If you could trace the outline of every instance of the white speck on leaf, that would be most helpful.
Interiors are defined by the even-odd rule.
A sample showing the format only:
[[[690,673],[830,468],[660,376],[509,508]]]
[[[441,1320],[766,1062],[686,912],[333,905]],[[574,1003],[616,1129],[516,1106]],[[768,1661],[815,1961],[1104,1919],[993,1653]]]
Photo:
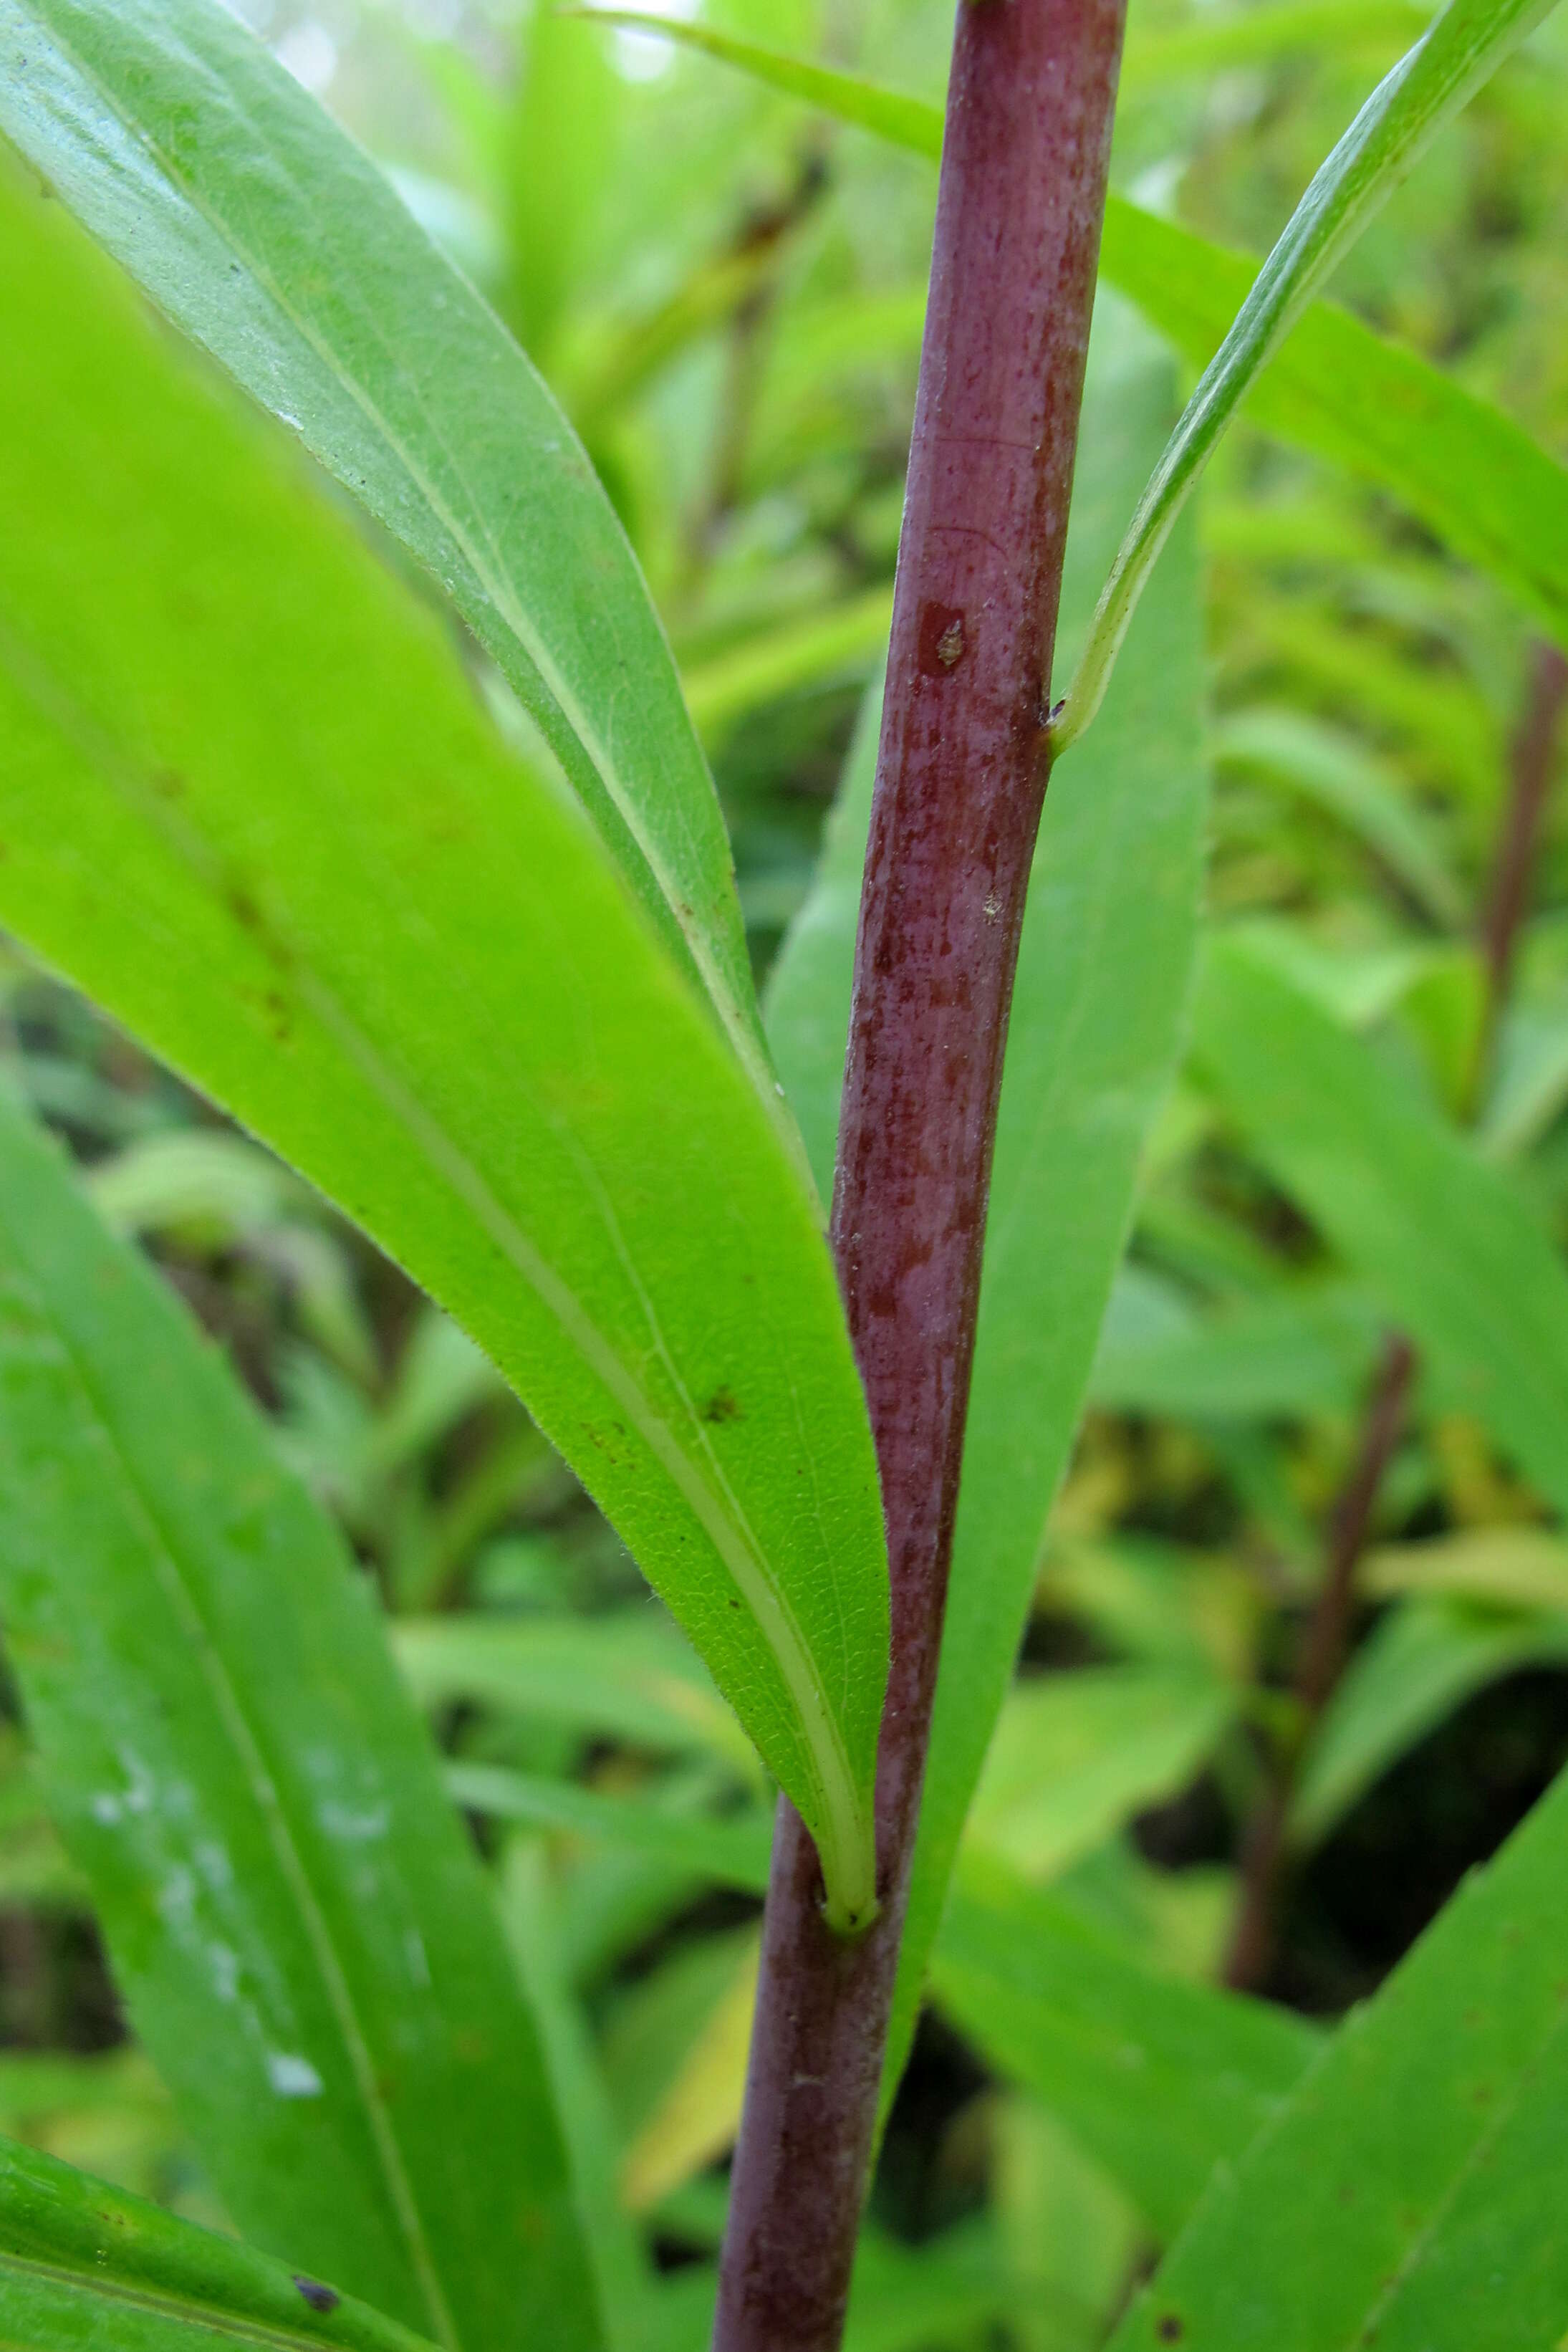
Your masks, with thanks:
[[[265,2058],[269,2086],[277,2097],[296,2099],[319,2097],[322,2095],[324,2085],[319,2074],[307,2059],[296,2053],[268,2052]]]
[[[390,1828],[390,1807],[386,1802],[359,1810],[329,1799],[320,1806],[319,1816],[322,1827],[332,1837],[350,1843],[368,1843],[385,1838]]]

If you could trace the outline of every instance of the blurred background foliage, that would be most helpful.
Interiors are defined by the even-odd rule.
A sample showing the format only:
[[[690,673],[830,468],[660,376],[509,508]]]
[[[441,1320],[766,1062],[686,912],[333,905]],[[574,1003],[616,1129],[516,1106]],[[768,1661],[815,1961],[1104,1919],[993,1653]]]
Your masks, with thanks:
[[[1034,2352],[1099,2343],[1169,2223],[1159,2190],[1019,2067],[983,1940],[1084,1937],[1081,1967],[1244,1987],[1312,2019],[1364,1998],[1568,1758],[1568,1539],[1252,1145],[1196,1051],[1154,1137],[1076,1454],[1040,1565],[1035,1618],[969,1832],[960,1909],[883,2154],[852,2339],[859,2348],[1007,2343]],[[748,2029],[768,1796],[745,1741],[620,1546],[478,1353],[302,1185],[67,992],[12,955],[0,964],[0,1066],[77,1151],[104,1213],[144,1244],[241,1371],[381,1588],[513,1928],[519,1966],[556,2019],[599,2172],[624,2217],[626,2262],[654,2266],[648,2346],[698,2344]],[[717,775],[759,978],[803,897],[857,709],[884,645],[935,189],[927,168],[646,37],[485,0],[246,0],[249,22],[360,138],[525,341],[578,424],[653,586]],[[1568,673],[1511,605],[1379,493],[1243,428],[1226,446],[1203,490],[1214,771],[1210,913],[1474,1143],[1559,1247],[1568,1237]],[[1568,26],[1558,16],[1498,76],[1356,247],[1334,290],[1371,323],[1498,403],[1556,455],[1568,449]],[[1354,107],[1424,22],[1418,0],[1134,0],[1114,170],[1126,193],[1228,243],[1262,252]],[[15,1707],[0,1742],[0,2128],[205,2219],[222,2221],[144,2059],[126,2042],[82,1891],[42,1813]],[[951,17],[935,0],[712,0],[727,28],[938,96]]]

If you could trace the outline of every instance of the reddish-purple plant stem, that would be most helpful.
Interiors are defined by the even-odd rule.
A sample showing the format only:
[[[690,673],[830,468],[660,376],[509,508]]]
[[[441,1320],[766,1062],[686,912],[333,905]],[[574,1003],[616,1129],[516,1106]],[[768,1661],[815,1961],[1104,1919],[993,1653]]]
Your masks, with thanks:
[[[768,1903],[757,2017],[720,2283],[715,2352],[833,2352],[840,2340],[869,2161],[929,1727],[964,1431],[996,1113],[1019,934],[1046,779],[1046,707],[1125,0],[960,0],[871,832],[862,893],[832,1223],[833,1243],[879,1457],[892,1573],[892,1667],[878,1761],[878,1919],[853,1942],[826,1928],[816,1854],[796,1815],[781,1805]]]

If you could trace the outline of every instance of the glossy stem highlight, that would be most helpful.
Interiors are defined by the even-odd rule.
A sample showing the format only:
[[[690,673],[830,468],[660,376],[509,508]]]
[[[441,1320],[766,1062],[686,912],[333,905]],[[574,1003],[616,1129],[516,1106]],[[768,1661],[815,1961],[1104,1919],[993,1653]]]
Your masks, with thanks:
[[[1048,769],[1045,715],[1124,19],[1124,0],[960,0],[872,825],[862,892],[832,1224],[833,1243],[878,1450],[893,1579],[893,1654],[877,1790],[879,1919],[858,1941],[836,1938],[823,1924],[821,1879],[810,1839],[788,1804],[779,1809],[757,2013],[720,2284],[715,2352],[833,2352],[840,2340],[867,2174],[929,1727],[963,1442],[995,1122],[1019,935]]]

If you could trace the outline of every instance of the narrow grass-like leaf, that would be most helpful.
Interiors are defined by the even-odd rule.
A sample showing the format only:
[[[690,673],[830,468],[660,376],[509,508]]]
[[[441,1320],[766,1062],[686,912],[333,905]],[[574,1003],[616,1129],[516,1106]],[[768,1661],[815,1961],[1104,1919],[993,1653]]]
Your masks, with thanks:
[[[1259,707],[1229,713],[1213,730],[1212,746],[1218,763],[1270,778],[1330,814],[1356,834],[1388,872],[1433,921],[1446,928],[1458,928],[1466,913],[1461,889],[1420,811],[1405,796],[1390,771],[1352,737],[1293,710]]]
[[[1089,1391],[1095,1402],[1110,1410],[1169,1416],[1178,1420],[1249,1420],[1322,1412],[1351,1412],[1375,1363],[1382,1321],[1362,1293],[1346,1286],[1325,1286],[1268,1297],[1195,1321],[1190,1327],[1134,1341],[1103,1341]]]
[[[621,2173],[622,2197],[630,2210],[643,2212],[682,2186],[731,2147],[740,2120],[756,1995],[759,1955],[756,1942],[743,1943],[736,1963],[655,2104],[626,2149]]]
[[[1139,502],[1107,580],[1086,646],[1051,730],[1059,752],[1079,739],[1098,709],[1127,626],[1167,533],[1251,384],[1332,269],[1414,166],[1428,144],[1554,4],[1554,0],[1451,0],[1439,18],[1382,82],[1314,176],[1195,392]]]
[[[1309,1742],[1294,1788],[1288,1828],[1292,1842],[1305,1848],[1320,1843],[1371,1786],[1479,1690],[1526,1665],[1568,1666],[1568,1612],[1468,1608],[1451,1598],[1416,1601],[1389,1612],[1358,1647]]]
[[[843,604],[791,622],[747,640],[685,674],[685,688],[692,713],[706,740],[716,742],[742,716],[769,701],[823,679],[866,668],[886,639],[892,611],[892,589],[878,587]]]
[[[926,100],[887,89],[864,79],[766,47],[706,23],[679,20],[641,9],[592,6],[575,11],[590,22],[664,37],[741,70],[773,88],[894,144],[938,161],[942,146],[942,111]]]
[[[1180,2227],[1217,2161],[1239,2155],[1299,2080],[1317,2043],[1303,2022],[1253,2002],[1155,1973],[1111,1936],[1086,1922],[1059,1895],[1030,1889],[988,1857],[963,1864],[933,1960],[934,1989],[938,2003],[1004,2076],[1033,2091],[1126,2189],[1162,2238]]]
[[[727,838],[658,619],[622,530],[569,422],[527,358],[461,273],[432,244],[385,178],[245,26],[214,0],[0,0],[0,126],[163,310],[279,417],[440,583],[545,733],[620,866],[677,955],[688,956],[776,1119],[779,1113],[753,995]]]
[[[1517,597],[1558,641],[1568,645],[1568,471],[1500,410],[1469,393],[1413,352],[1386,341],[1334,302],[1312,301],[1247,391],[1247,413],[1256,424],[1291,443],[1380,482],[1462,556]],[[1258,278],[1257,260],[1205,240],[1179,226],[1113,198],[1107,210],[1101,269],[1195,367],[1207,366]]]
[[[8,1646],[65,1843],[88,1879],[131,2014],[233,2215],[256,2240],[455,2347],[523,2347],[537,2326],[587,2352],[597,2330],[582,2250],[571,2223],[564,2154],[532,2026],[519,2002],[488,1895],[441,1790],[429,1745],[392,1670],[371,1603],[333,1528],[278,1460],[233,1377],[138,1255],[102,1227],[48,1143],[16,1108],[0,1103],[0,1584]]]
[[[742,1818],[696,1814],[674,1814],[632,1799],[610,1797],[574,1783],[480,1764],[457,1763],[448,1768],[445,1783],[455,1802],[483,1816],[605,1842],[667,1861],[673,1867],[743,1894],[762,1895],[768,1884],[772,1814],[755,1808]]]
[[[1388,343],[1336,304],[1313,299],[1245,388],[1249,415],[1279,437],[1369,476],[1391,490],[1458,552],[1514,593],[1559,641],[1568,646],[1568,471],[1496,407],[1472,395],[1416,353]],[[1197,368],[1208,368],[1259,279],[1259,263],[1113,194],[1107,204],[1100,262],[1102,276],[1134,301],[1152,325]],[[936,106],[706,27],[621,10],[613,20],[695,47],[899,146],[934,160],[940,154],[943,118]]]
[[[1362,1590],[1370,1596],[1450,1595],[1490,1608],[1558,1611],[1568,1616],[1568,1541],[1536,1526],[1502,1524],[1462,1528],[1445,1537],[1376,1548],[1364,1559],[1358,1579]]]
[[[1196,1006],[1195,1045],[1200,1063],[1271,1172],[1345,1256],[1393,1320],[1414,1335],[1449,1405],[1478,1417],[1550,1503],[1568,1513],[1568,1272],[1510,1181],[1422,1105],[1368,1047],[1291,982],[1273,961],[1241,942],[1220,940],[1209,948]]]
[[[696,1659],[670,1625],[637,1610],[591,1617],[528,1615],[497,1619],[476,1612],[398,1620],[391,1629],[394,1651],[422,1705],[431,1708],[476,1703],[653,1750],[717,1759],[734,1770],[757,1769],[752,1751]]]
[[[0,2141],[0,2336],[14,2352],[80,2352],[101,2346],[116,2352],[219,2352],[239,2345],[262,2352],[307,2352],[307,2347],[337,2347],[340,2352],[431,2352],[426,2341],[321,2281],[234,2241],[193,2226],[30,2148]]]
[[[1568,2087],[1568,1985],[1562,1962],[1568,1928],[1568,1778],[1561,1780],[1486,1872],[1469,1880],[1375,1999],[1348,2020],[1274,2125],[1239,2162],[1218,2169],[1189,2227],[1113,2339],[1113,2352],[1152,2352],[1173,2344],[1307,2352],[1375,2343],[1381,2352],[1542,2352],[1560,2345],[1568,2302],[1568,2233],[1562,2229],[1562,2125]]]
[[[809,1195],[747,1077],[566,794],[507,753],[475,703],[444,634],[308,486],[264,419],[231,414],[63,212],[0,177],[0,470],[10,522],[0,541],[0,919],[340,1202],[486,1346],[667,1598],[820,1844],[833,1906],[847,1917],[871,1899],[871,1788],[886,1645],[886,1569],[874,1456],[831,1266]]]
[[[569,2146],[583,2236],[595,2267],[605,2336],[604,2352],[643,2352],[645,2314],[653,2285],[651,2261],[616,2194],[617,2146],[610,2099],[585,2012],[563,1969],[554,1888],[538,1838],[513,1836],[500,1859],[498,1890],[506,1932],[536,2016]]]

